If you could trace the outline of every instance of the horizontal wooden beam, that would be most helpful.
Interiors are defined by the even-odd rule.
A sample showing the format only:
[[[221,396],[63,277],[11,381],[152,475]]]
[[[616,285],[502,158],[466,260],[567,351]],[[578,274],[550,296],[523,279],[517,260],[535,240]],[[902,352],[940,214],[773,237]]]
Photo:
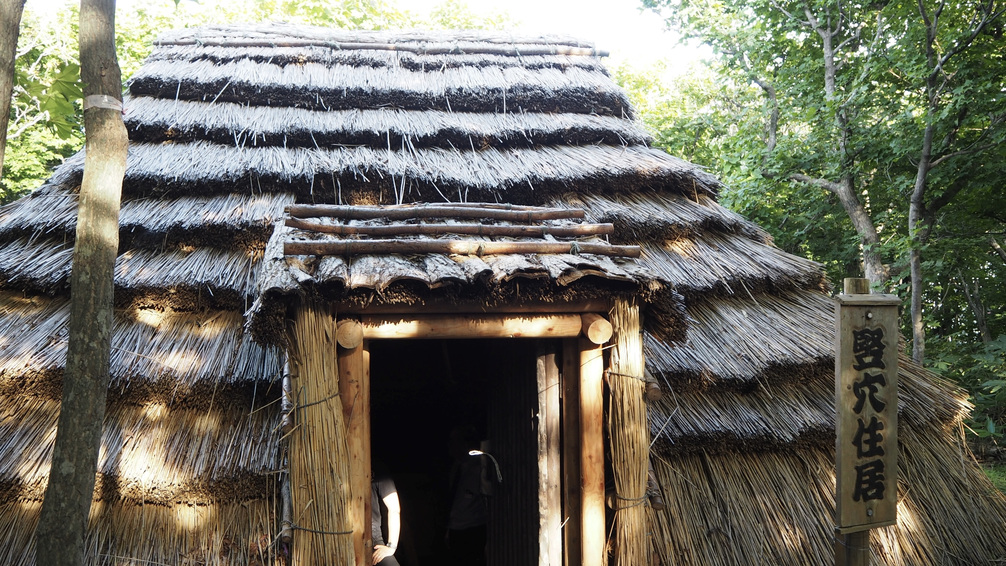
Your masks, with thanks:
[[[582,322],[579,314],[524,314],[520,315],[428,315],[403,317],[361,316],[364,339],[399,339],[403,338],[430,339],[501,338],[552,338],[575,337],[581,333]]]
[[[573,224],[565,226],[545,226],[474,224],[446,224],[442,223],[370,225],[323,224],[296,218],[288,218],[284,221],[286,226],[304,230],[337,235],[395,236],[406,235],[443,235],[447,234],[519,237],[543,237],[547,235],[558,237],[572,237],[611,234],[615,231],[612,223],[593,224]]]
[[[614,245],[595,243],[538,241],[506,241],[447,240],[425,239],[420,240],[402,239],[382,240],[303,241],[298,240],[284,242],[284,253],[288,255],[351,255],[400,253],[401,254],[429,254],[434,253],[468,255],[527,254],[588,254],[627,257],[641,257],[641,247],[633,245]]]
[[[444,314],[479,316],[490,314],[519,314],[534,313],[538,314],[565,313],[608,312],[611,307],[610,299],[592,299],[567,302],[549,303],[537,301],[489,306],[481,302],[460,300],[450,301],[435,297],[425,300],[422,304],[416,305],[386,304],[369,304],[365,305],[333,302],[338,314],[361,314],[394,316],[400,318],[410,318],[417,315]]]
[[[290,216],[300,218],[331,217],[345,219],[376,219],[399,220],[437,217],[442,218],[490,219],[520,222],[534,222],[553,219],[583,219],[586,213],[581,209],[523,207],[519,208],[506,208],[494,206],[446,205],[424,205],[385,207],[381,206],[321,205],[288,205],[285,210]]]

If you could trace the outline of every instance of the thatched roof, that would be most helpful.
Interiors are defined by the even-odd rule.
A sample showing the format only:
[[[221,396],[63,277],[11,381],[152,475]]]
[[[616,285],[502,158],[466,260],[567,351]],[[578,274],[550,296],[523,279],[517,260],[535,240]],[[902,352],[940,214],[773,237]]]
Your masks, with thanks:
[[[115,278],[117,307],[110,394],[90,541],[95,565],[129,559],[154,563],[274,563],[280,428],[279,377],[287,306],[303,293],[321,296],[345,310],[424,308],[441,303],[485,310],[517,304],[558,305],[633,293],[644,301],[646,370],[667,392],[649,411],[654,458],[669,509],[654,514],[656,547],[665,564],[830,564],[834,482],[832,304],[820,265],[780,251],[762,229],[717,204],[718,181],[700,168],[649,147],[624,93],[613,84],[593,47],[567,38],[460,33],[363,33],[276,25],[182,30],[162,36],[148,62],[132,79],[125,107],[131,142],[120,220],[121,243]],[[65,358],[70,264],[83,153],[70,159],[35,193],[0,209],[0,500],[0,563],[33,564],[32,534],[42,491]],[[287,239],[315,237],[284,225],[284,208],[293,203],[363,205],[468,201],[584,210],[584,223],[613,223],[607,243],[639,245],[640,258],[575,253],[447,254],[376,254],[353,256],[288,256],[282,250]],[[986,563],[1005,554],[1006,502],[990,491],[955,431],[968,407],[961,392],[904,359],[901,375],[901,523],[874,536],[875,551],[889,564]],[[382,225],[381,220],[352,220],[354,226]]]

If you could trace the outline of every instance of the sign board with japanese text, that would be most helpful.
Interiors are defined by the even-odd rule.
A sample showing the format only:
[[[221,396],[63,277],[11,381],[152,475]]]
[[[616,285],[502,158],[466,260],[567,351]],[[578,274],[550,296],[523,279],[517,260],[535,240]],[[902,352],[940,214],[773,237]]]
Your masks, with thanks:
[[[841,294],[836,299],[836,525],[839,533],[851,533],[895,524],[897,519],[898,423],[898,308],[900,301],[896,296],[875,294]]]

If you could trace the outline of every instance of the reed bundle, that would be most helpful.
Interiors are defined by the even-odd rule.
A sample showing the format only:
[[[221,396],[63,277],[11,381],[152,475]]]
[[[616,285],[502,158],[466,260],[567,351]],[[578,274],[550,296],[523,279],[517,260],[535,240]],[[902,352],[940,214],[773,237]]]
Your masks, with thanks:
[[[649,456],[649,432],[647,424],[647,410],[644,394],[644,365],[641,340],[641,325],[639,305],[636,301],[616,298],[610,316],[615,332],[615,344],[611,354],[611,368],[607,376],[611,398],[608,420],[608,434],[611,442],[612,464],[614,478],[616,507],[614,522],[615,538],[615,566],[649,565],[652,542],[647,514],[647,479]]]
[[[349,454],[342,405],[339,395],[339,377],[336,354],[337,326],[336,317],[317,305],[309,303],[299,308],[291,331],[293,386],[296,397],[296,423],[289,442],[290,479],[294,529],[292,550],[298,564],[353,564],[354,558],[353,534],[348,509],[350,498]]]

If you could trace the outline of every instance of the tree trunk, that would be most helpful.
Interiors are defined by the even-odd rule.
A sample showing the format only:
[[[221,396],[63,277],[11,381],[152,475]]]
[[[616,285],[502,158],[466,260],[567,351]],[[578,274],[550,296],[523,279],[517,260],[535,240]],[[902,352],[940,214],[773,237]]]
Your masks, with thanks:
[[[118,246],[118,217],[128,142],[121,111],[122,87],[114,40],[114,0],[82,0],[80,15],[80,47],[81,77],[84,84],[84,119],[86,135],[86,157],[80,197],[71,279],[71,305],[67,358],[62,387],[62,402],[48,486],[44,498],[37,534],[37,563],[49,566],[81,565],[84,557],[84,540],[93,493],[109,375],[110,342],[113,324],[113,272]]]
[[[1006,250],[1003,249],[998,242],[994,237],[990,237],[989,242],[994,251],[997,253],[1004,263],[1006,263]]]
[[[968,281],[959,269],[958,274],[967,302],[975,317],[976,324],[980,334],[983,343],[987,344],[993,341],[992,334],[987,324],[986,309],[981,299],[979,286],[976,280],[973,294],[969,288]]]
[[[913,339],[912,359],[921,366],[924,362],[925,334],[922,313],[922,289],[923,285],[921,261],[921,247],[924,243],[919,228],[919,222],[924,212],[924,198],[928,173],[931,167],[933,136],[933,126],[930,122],[924,129],[922,149],[917,168],[917,174],[910,202],[908,222],[908,228],[910,239],[910,254],[911,300],[910,304]],[[930,113],[934,111],[934,103],[931,96]]]
[[[14,81],[15,63],[20,22],[22,16],[25,0],[0,0],[0,21],[5,23],[0,29],[0,178],[2,178],[2,172]]]

